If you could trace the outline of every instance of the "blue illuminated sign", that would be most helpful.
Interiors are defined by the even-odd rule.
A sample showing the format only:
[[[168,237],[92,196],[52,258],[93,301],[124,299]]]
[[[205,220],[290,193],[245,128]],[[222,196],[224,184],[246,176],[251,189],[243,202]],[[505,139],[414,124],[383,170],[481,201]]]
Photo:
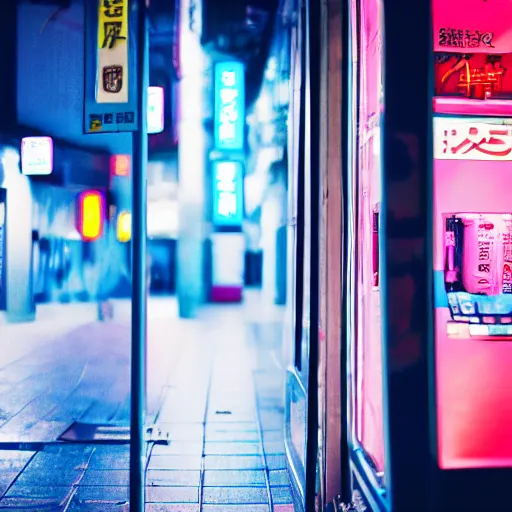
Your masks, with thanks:
[[[224,226],[237,227],[242,225],[243,219],[243,169],[240,162],[222,161],[222,162],[213,162],[213,224],[217,226]]]
[[[215,143],[216,149],[223,150],[242,150],[244,146],[245,108],[245,80],[243,63],[238,62],[224,62],[215,64]]]

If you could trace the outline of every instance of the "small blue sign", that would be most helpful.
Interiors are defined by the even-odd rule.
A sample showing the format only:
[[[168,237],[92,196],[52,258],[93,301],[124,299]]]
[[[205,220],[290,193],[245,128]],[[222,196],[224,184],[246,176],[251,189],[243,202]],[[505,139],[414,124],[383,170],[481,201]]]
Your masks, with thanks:
[[[241,162],[229,161],[219,161],[213,163],[213,225],[220,227],[241,227],[244,215],[243,208],[243,168]]]
[[[222,62],[215,65],[215,147],[219,150],[242,150],[244,146],[245,120],[245,77],[243,64],[239,62]]]

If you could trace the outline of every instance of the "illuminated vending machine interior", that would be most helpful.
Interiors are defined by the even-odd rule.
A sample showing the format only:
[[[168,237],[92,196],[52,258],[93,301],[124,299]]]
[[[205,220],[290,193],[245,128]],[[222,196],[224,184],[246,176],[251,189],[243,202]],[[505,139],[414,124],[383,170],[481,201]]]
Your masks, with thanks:
[[[438,466],[443,470],[498,468],[512,468],[512,200],[510,194],[512,178],[512,2],[508,0],[433,0],[433,15],[435,68],[434,129],[434,205],[435,353]]]

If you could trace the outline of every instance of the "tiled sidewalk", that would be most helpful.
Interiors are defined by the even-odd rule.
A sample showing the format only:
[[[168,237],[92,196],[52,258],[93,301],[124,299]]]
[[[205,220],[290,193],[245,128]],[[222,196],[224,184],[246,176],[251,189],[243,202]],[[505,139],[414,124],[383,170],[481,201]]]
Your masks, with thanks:
[[[206,312],[200,324],[168,332],[169,336],[179,336],[179,364],[175,365],[163,405],[157,419],[159,426],[170,431],[171,444],[167,446],[153,445],[150,449],[147,474],[146,512],[270,512],[289,512],[293,510],[287,474],[285,468],[283,433],[283,370],[279,368],[281,339],[279,323],[273,320],[265,323],[264,328],[245,314],[247,308],[239,307],[213,308]],[[83,511],[127,511],[129,466],[128,446],[62,444],[48,446],[39,452],[0,451],[0,491],[4,494],[0,502],[0,510],[22,510],[66,512]]]

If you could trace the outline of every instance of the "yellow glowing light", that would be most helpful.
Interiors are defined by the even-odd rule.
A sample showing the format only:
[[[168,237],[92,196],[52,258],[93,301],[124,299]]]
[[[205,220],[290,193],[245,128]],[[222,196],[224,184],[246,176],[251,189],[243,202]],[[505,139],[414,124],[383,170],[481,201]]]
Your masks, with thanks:
[[[117,224],[117,237],[120,242],[127,242],[131,240],[131,212],[124,211],[119,213]]]
[[[100,237],[102,233],[103,224],[102,211],[102,201],[101,194],[96,192],[86,192],[81,197],[81,220],[80,231],[83,238],[87,240],[94,240]]]

